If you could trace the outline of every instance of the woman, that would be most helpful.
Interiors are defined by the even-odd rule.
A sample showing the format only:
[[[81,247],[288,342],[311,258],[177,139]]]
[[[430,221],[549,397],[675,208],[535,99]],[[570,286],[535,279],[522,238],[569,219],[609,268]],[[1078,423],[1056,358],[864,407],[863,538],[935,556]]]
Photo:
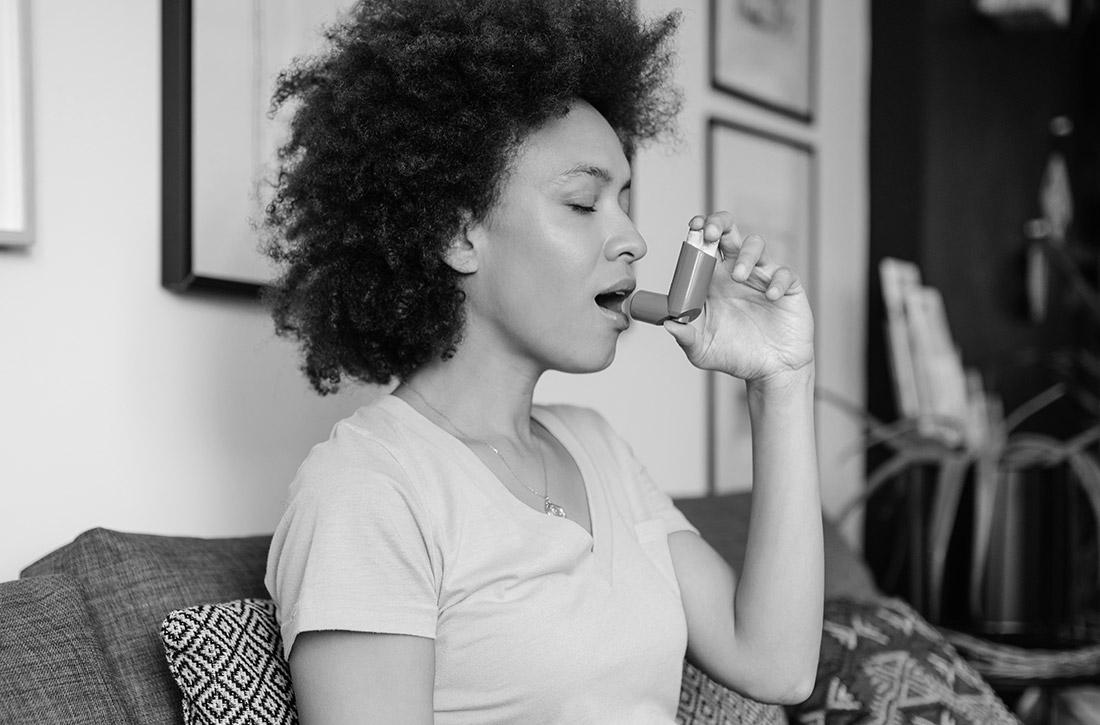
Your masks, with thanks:
[[[328,441],[315,447],[298,472],[270,553],[267,583],[278,608],[303,723],[674,722],[684,651],[713,678],[754,698],[786,703],[804,699],[812,688],[821,629],[822,539],[812,417],[814,368],[811,313],[797,274],[770,261],[758,236],[741,238],[730,213],[696,216],[688,223],[723,251],[702,317],[690,324],[664,324],[693,365],[746,379],[753,433],[754,490],[748,552],[739,580],[650,480],[629,449],[596,413],[570,406],[533,406],[533,389],[544,371],[592,372],[609,366],[627,319],[618,307],[647,248],[628,215],[630,156],[637,145],[669,129],[678,104],[668,82],[674,16],[643,24],[621,0],[376,0],[362,3],[329,34],[330,50],[284,74],[275,102],[298,104],[269,218],[272,255],[285,269],[272,294],[277,328],[302,342],[306,374],[321,393],[335,390],[345,377],[372,383],[400,382],[394,391],[336,425]]]

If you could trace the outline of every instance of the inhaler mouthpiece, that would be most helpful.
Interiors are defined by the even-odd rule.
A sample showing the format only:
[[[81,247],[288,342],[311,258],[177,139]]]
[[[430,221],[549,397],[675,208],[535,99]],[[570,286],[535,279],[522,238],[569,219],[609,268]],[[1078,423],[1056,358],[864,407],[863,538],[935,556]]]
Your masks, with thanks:
[[[691,230],[682,245],[668,295],[637,289],[623,302],[622,310],[630,319],[661,326],[667,319],[684,323],[692,321],[701,314],[717,259],[718,242],[706,243],[701,230]]]

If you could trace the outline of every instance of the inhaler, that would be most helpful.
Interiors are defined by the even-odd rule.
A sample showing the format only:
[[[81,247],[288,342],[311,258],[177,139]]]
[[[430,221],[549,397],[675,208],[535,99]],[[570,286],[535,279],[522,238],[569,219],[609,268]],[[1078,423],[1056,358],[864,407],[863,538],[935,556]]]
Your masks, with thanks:
[[[631,319],[661,326],[667,319],[685,323],[693,320],[701,314],[718,256],[718,241],[707,243],[702,230],[689,230],[686,240],[682,244],[668,294],[664,294],[637,289],[622,302],[622,311]]]

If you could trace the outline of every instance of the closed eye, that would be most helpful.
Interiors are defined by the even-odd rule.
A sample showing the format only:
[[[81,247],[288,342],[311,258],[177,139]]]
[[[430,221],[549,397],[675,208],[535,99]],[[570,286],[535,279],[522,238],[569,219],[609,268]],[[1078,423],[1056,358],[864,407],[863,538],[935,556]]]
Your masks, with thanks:
[[[592,213],[596,212],[596,207],[587,205],[570,203],[568,206],[571,209],[580,213]]]

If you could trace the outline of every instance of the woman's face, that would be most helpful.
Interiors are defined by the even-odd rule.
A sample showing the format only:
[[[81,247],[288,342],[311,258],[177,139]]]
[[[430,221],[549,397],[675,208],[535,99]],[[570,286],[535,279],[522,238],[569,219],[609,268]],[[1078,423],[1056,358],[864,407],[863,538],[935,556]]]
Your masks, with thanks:
[[[533,361],[539,369],[586,372],[603,369],[613,361],[617,338],[629,322],[619,310],[615,293],[629,292],[634,286],[632,263],[644,255],[647,247],[628,215],[630,167],[617,136],[605,119],[587,103],[577,102],[567,115],[534,132],[522,144],[504,183],[497,203],[485,221],[469,229],[468,238],[480,248],[477,271],[467,279],[469,331],[503,346],[504,351]]]

